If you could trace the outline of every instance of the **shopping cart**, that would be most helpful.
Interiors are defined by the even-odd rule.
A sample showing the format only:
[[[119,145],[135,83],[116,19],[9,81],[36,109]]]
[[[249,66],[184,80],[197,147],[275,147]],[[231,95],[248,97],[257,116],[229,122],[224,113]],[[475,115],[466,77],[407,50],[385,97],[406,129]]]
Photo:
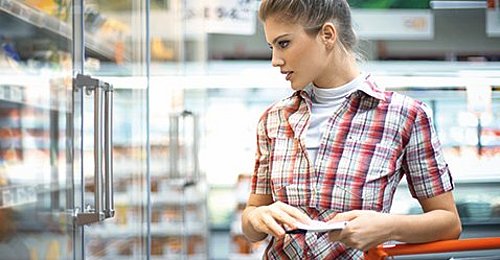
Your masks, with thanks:
[[[364,257],[365,260],[384,260],[394,256],[396,256],[426,254],[440,253],[457,252],[466,251],[483,250],[500,249],[500,237],[487,237],[483,238],[471,238],[455,240],[448,240],[417,244],[407,244],[381,245],[365,252]]]

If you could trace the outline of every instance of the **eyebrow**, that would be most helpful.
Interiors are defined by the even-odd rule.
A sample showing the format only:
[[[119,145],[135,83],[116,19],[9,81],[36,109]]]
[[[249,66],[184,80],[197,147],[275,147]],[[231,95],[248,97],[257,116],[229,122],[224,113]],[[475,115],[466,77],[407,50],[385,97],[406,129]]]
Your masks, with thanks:
[[[279,39],[289,35],[291,34],[287,33],[282,35],[281,35],[275,38],[272,42],[273,43],[268,43],[269,46],[275,45],[275,44]]]

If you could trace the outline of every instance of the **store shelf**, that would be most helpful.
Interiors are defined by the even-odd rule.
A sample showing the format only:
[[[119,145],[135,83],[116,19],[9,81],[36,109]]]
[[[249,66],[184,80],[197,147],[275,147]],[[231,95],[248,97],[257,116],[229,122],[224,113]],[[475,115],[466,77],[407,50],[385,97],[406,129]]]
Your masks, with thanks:
[[[37,203],[37,192],[35,186],[9,186],[7,187],[0,188],[0,209],[5,208],[9,208],[31,203]]]
[[[144,165],[138,163],[133,161],[120,159],[116,159],[114,166],[114,170],[118,179],[122,175],[127,174],[131,172],[140,172],[144,170]],[[169,169],[168,162],[163,161],[155,160],[151,162],[150,168],[150,172],[152,177],[159,176],[164,176]]]
[[[72,35],[72,27],[68,24],[55,17],[48,15],[19,1],[13,0],[0,0],[0,11],[7,13],[19,20],[27,23],[35,27],[52,32],[54,34],[67,40],[71,39]],[[93,36],[91,32],[86,32],[85,39],[86,48],[110,60],[114,60],[115,59],[114,55],[113,42],[105,41]],[[128,61],[128,56],[124,58]]]
[[[188,255],[188,259],[193,260],[206,260],[207,258],[208,257],[204,254],[196,254],[192,255]],[[171,254],[173,255],[168,255],[168,258],[171,259],[182,259],[186,257],[186,256],[178,254]],[[165,256],[154,256],[154,255],[150,257],[150,259],[155,260],[164,260],[165,258]],[[131,258],[127,258],[127,260],[129,259]]]
[[[230,253],[228,257],[228,259],[233,260],[257,260],[262,259],[263,255],[262,253],[245,254],[231,253]]]
[[[193,205],[204,204],[205,200],[204,195],[202,195],[190,192],[190,193],[184,195],[180,193],[174,192],[160,192],[158,193],[153,193],[151,196],[151,200],[154,207],[165,206],[174,206]],[[132,193],[115,193],[115,203],[119,205],[129,205],[134,206],[141,205],[145,202],[140,198],[129,195]],[[92,196],[92,194],[87,194],[86,197]]]
[[[152,255],[147,259],[155,260],[176,259],[184,259],[186,256],[179,254],[170,254],[166,255],[160,255],[158,256]],[[103,259],[123,260],[138,259],[145,257],[146,256],[132,255],[128,256],[116,255],[105,255],[107,256]],[[188,255],[188,259],[193,260],[205,260],[207,259],[205,254],[195,254],[193,255]]]
[[[2,70],[0,76],[0,101],[5,101],[44,110],[53,110],[63,112],[68,110],[66,95],[64,87],[68,86],[63,82],[64,75],[59,74],[47,75],[43,75],[40,73],[25,74],[21,76],[18,72],[12,71]]]
[[[147,259],[155,260],[176,259],[185,259],[186,257],[185,255],[177,254],[166,254],[164,255],[152,255]],[[145,258],[145,254],[144,256],[136,255],[111,255],[109,254],[104,257],[104,259],[122,260],[139,259]],[[206,260],[207,256],[204,254],[190,254],[192,255],[188,255],[188,259],[191,260]]]
[[[206,236],[205,224],[198,222],[191,222],[181,223],[173,222],[171,223],[151,223],[151,235],[154,237],[159,237],[174,236],[178,237],[187,236]],[[89,227],[91,236],[109,239],[112,238],[124,238],[133,236],[144,233],[141,231],[146,230],[146,223],[142,227],[135,225],[120,225],[108,224],[101,226]]]
[[[57,34],[66,38],[70,38],[71,34],[71,27],[65,23],[54,17],[49,16],[18,1],[12,0],[0,0],[0,10],[9,14],[34,26],[48,30],[57,33]]]
[[[183,259],[187,256],[179,254],[169,254],[167,255],[162,255],[158,256],[152,255],[147,259],[155,260],[176,259]],[[122,260],[127,260],[140,258],[145,256],[130,256],[110,255],[106,255],[105,259]],[[193,260],[205,260],[207,259],[205,254],[195,254],[193,255],[188,255],[188,259]]]
[[[0,100],[2,100],[17,103],[22,103],[23,101],[23,86],[7,85],[2,84],[1,86],[0,84]]]
[[[123,137],[124,142],[115,146],[114,161],[114,189],[115,215],[113,219],[97,225],[91,225],[86,228],[89,240],[97,241],[95,247],[89,245],[89,251],[104,259],[139,258],[134,250],[137,241],[148,236],[147,232],[151,231],[151,258],[156,259],[208,259],[208,242],[210,238],[208,224],[207,199],[207,183],[204,175],[196,168],[178,167],[174,169],[170,168],[172,150],[183,150],[185,146],[177,142],[161,142],[161,149],[151,149],[151,160],[149,169],[151,174],[150,191],[144,190],[144,185],[141,173],[145,172],[144,158],[140,156],[143,146],[125,142],[130,140]],[[85,202],[92,205],[94,201],[94,183],[91,177],[87,177],[85,191]],[[151,205],[151,215],[149,228],[141,221],[148,207],[145,192],[149,192]],[[122,112],[115,117],[116,122],[123,122],[123,127],[128,128],[132,121],[126,119],[131,115]],[[191,162],[189,156],[197,156],[193,153],[188,153],[182,156],[177,157],[178,162]],[[116,102],[117,110],[127,108],[131,104]],[[181,135],[181,131],[177,131],[179,140],[184,140],[185,136]],[[178,172],[174,177],[170,172]],[[171,147],[177,143],[177,148]]]

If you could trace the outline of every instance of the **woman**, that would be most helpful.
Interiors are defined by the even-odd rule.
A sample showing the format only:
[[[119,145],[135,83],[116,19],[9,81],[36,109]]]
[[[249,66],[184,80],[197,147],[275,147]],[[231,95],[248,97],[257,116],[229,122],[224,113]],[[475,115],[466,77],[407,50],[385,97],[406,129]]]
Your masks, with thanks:
[[[357,67],[355,50],[356,37],[351,24],[350,8],[345,0],[262,0],[258,16],[263,23],[266,39],[272,50],[272,65],[279,68],[295,92],[291,96],[276,103],[265,111],[258,124],[256,162],[249,199],[242,217],[243,232],[250,241],[260,241],[271,235],[270,243],[265,252],[265,259],[361,259],[363,251],[389,240],[414,243],[457,238],[461,232],[461,225],[452,194],[454,186],[431,120],[430,111],[424,103],[393,92],[385,91],[374,83],[369,75],[361,73]],[[411,194],[419,201],[424,213],[417,215],[399,215],[389,214],[394,192],[403,175],[407,179]],[[307,224],[312,220],[328,222],[344,220],[349,222],[342,231],[287,234],[284,231],[296,228],[299,222]]]

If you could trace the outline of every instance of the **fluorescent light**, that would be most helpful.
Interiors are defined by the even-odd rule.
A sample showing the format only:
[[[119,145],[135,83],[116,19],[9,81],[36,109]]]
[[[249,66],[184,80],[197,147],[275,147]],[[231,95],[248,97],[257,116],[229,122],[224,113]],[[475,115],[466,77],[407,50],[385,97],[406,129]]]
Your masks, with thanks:
[[[430,1],[430,5],[431,9],[486,9],[487,7],[487,2],[485,1]]]

